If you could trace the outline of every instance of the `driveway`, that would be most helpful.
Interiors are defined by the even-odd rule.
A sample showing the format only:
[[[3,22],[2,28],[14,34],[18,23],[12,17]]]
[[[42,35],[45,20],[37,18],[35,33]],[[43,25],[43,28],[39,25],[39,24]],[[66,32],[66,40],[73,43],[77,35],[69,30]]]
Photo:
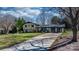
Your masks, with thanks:
[[[60,33],[47,33],[34,37],[31,39],[22,43],[16,45],[9,48],[3,49],[1,50],[6,51],[45,51],[49,49],[49,48],[55,41],[58,36],[62,34]]]

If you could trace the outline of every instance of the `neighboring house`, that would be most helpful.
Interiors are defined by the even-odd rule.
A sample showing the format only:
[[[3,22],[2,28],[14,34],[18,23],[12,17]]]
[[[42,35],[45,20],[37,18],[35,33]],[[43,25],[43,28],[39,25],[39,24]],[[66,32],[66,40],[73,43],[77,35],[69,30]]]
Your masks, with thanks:
[[[1,24],[0,26],[0,34],[2,34],[6,33],[6,29],[4,27],[3,28]],[[14,25],[11,25],[9,28],[9,33],[13,33],[14,32],[13,27],[14,29]]]
[[[0,25],[0,34],[6,33],[5,32],[5,30],[1,24]]]
[[[23,25],[23,31],[26,32],[36,32],[37,31],[36,27],[40,25],[30,22],[25,22],[27,23]]]
[[[16,28],[15,24],[11,24],[13,25],[10,25],[9,29],[9,33],[15,33],[17,31]]]
[[[1,34],[5,33],[5,29],[4,28],[0,28],[0,34]]]
[[[46,25],[42,26],[31,22],[26,22],[26,24],[24,24],[23,28],[24,32],[36,32],[34,31],[39,32],[63,32],[64,30],[65,25],[64,24],[58,25],[54,24],[50,25]]]

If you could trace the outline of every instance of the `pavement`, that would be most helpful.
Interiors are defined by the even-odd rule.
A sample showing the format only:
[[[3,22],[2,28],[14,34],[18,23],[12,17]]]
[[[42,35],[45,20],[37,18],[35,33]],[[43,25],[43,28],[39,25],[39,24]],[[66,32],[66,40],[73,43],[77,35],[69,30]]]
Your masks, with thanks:
[[[47,33],[34,37],[31,39],[22,43],[14,45],[14,46],[7,48],[1,50],[3,51],[45,51],[49,49],[49,48],[55,41],[58,36],[62,34],[60,33]]]

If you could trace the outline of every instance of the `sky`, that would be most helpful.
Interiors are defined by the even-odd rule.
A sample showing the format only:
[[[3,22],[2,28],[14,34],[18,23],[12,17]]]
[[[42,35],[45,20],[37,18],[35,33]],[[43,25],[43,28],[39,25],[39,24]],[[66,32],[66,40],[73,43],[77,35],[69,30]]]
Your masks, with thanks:
[[[38,21],[37,18],[41,19],[39,18],[41,17],[39,17],[41,13],[42,15],[42,12],[46,13],[44,15],[46,18],[47,16],[49,20],[52,16],[59,16],[59,15],[53,7],[51,10],[51,7],[0,7],[0,13],[1,15],[5,15],[9,14],[14,16],[18,18],[19,17],[24,17],[26,19],[30,18],[30,21],[34,21],[34,22]]]
[[[22,8],[24,7],[20,8],[10,7],[4,7],[2,8],[1,6],[0,10],[0,14],[10,14],[16,17],[21,17],[23,16],[32,17],[37,15],[41,12],[37,9],[34,9],[34,10],[30,8]]]

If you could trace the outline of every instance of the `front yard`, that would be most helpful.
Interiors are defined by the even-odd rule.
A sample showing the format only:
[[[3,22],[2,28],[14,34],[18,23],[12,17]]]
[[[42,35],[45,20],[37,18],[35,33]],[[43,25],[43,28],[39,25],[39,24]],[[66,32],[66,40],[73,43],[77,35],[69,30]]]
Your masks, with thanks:
[[[72,39],[72,31],[70,30],[66,30],[65,32],[61,32],[63,33],[58,37],[57,38],[53,45],[51,46],[52,48],[61,46],[67,42],[71,41],[69,40]],[[52,49],[51,48],[51,50],[52,50]]]
[[[6,34],[0,35],[0,49],[1,49],[12,46],[14,45],[22,42],[30,39],[35,36],[43,34],[41,33],[24,33],[16,34],[18,33],[14,34]]]
[[[56,51],[79,51],[79,30],[77,33],[77,42],[73,42],[69,44],[64,45],[53,50]],[[72,39],[72,31],[68,30],[70,31],[63,32],[61,36],[63,38],[59,38],[59,39],[56,43],[56,44],[61,42],[66,41]]]

